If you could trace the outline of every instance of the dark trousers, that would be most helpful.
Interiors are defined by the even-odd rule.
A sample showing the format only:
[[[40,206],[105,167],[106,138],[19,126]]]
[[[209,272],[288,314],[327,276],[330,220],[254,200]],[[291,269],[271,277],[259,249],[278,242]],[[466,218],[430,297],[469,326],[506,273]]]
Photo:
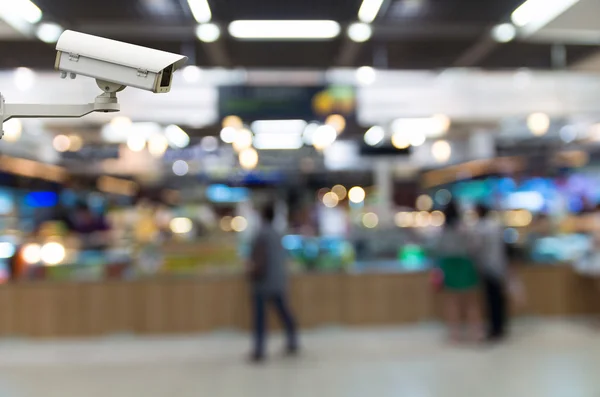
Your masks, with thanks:
[[[254,335],[254,355],[261,358],[265,352],[265,344],[267,335],[266,312],[267,303],[272,304],[275,309],[280,321],[284,328],[287,340],[287,348],[288,352],[292,352],[296,351],[298,347],[296,323],[288,305],[286,297],[282,294],[274,294],[268,295],[255,293],[253,298],[254,302],[254,323],[253,327]]]
[[[506,332],[507,310],[507,302],[504,282],[498,278],[487,276],[483,278],[486,301],[488,321],[488,337],[493,338],[501,338],[505,336]]]

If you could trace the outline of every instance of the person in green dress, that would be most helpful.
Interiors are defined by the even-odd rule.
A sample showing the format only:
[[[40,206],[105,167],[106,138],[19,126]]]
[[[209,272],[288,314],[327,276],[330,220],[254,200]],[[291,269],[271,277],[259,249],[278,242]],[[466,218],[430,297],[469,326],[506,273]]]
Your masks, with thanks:
[[[469,339],[478,341],[482,339],[482,319],[478,293],[479,279],[477,270],[473,259],[474,245],[477,240],[461,221],[460,213],[455,202],[450,202],[444,211],[446,222],[435,247],[437,263],[443,278],[442,286],[444,305],[444,314],[447,322],[451,340],[456,341],[462,339],[464,326],[466,325]]]

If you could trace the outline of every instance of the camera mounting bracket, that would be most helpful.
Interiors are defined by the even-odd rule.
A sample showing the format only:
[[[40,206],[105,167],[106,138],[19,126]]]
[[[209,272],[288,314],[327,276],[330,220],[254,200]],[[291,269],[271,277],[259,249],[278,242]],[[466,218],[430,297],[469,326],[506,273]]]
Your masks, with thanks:
[[[116,96],[116,92],[121,91],[124,87],[105,83],[107,82],[97,81],[98,84],[105,92],[96,97],[94,103],[80,104],[7,104],[0,92],[0,140],[3,135],[2,123],[13,118],[79,118],[93,112],[117,112],[121,109]]]

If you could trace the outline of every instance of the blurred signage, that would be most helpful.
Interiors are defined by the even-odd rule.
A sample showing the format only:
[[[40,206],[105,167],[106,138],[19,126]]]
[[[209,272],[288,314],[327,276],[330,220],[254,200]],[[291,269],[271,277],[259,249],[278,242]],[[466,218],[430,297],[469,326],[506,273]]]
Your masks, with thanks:
[[[167,163],[171,163],[177,160],[186,160],[184,161],[200,160],[205,158],[209,156],[216,157],[220,157],[226,155],[226,151],[221,148],[210,152],[202,148],[201,145],[194,145],[182,149],[178,149],[172,148],[167,149],[163,156],[163,162]]]
[[[61,153],[63,161],[83,161],[87,162],[92,161],[99,161],[109,159],[119,159],[119,146],[115,145],[109,146],[105,146],[91,145],[82,147],[79,151],[69,151]]]
[[[496,157],[517,156],[526,158],[527,171],[535,173],[540,173],[544,174],[552,170],[553,161],[559,148],[557,142],[545,141],[541,141],[538,139],[533,140],[521,141],[496,142]]]
[[[355,89],[349,86],[222,86],[219,89],[219,115],[221,119],[229,115],[236,115],[248,122],[257,120],[300,119],[308,121],[315,120],[323,120],[330,114],[341,114],[347,117],[353,115],[355,110]]]
[[[241,202],[246,200],[250,198],[249,190],[245,188],[241,187],[232,187],[222,184],[215,184],[207,187],[206,194],[207,198],[212,202],[217,203],[234,203]]]

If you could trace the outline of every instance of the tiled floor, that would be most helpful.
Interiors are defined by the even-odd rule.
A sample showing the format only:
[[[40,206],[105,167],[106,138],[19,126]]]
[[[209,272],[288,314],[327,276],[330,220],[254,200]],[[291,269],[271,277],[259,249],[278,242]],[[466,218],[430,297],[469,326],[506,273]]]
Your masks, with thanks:
[[[517,325],[511,343],[494,347],[458,347],[444,344],[439,326],[424,326],[394,329],[366,329],[360,330],[324,329],[303,335],[304,355],[296,360],[284,359],[277,354],[278,341],[274,339],[272,359],[267,365],[259,367],[248,366],[243,359],[249,345],[246,336],[238,334],[224,334],[178,338],[154,338],[136,339],[124,336],[90,341],[31,342],[19,340],[0,341],[0,397],[156,397],[218,397],[222,396],[259,397],[355,396],[384,397],[600,397],[600,333],[584,322],[576,321],[547,320],[522,322]]]

